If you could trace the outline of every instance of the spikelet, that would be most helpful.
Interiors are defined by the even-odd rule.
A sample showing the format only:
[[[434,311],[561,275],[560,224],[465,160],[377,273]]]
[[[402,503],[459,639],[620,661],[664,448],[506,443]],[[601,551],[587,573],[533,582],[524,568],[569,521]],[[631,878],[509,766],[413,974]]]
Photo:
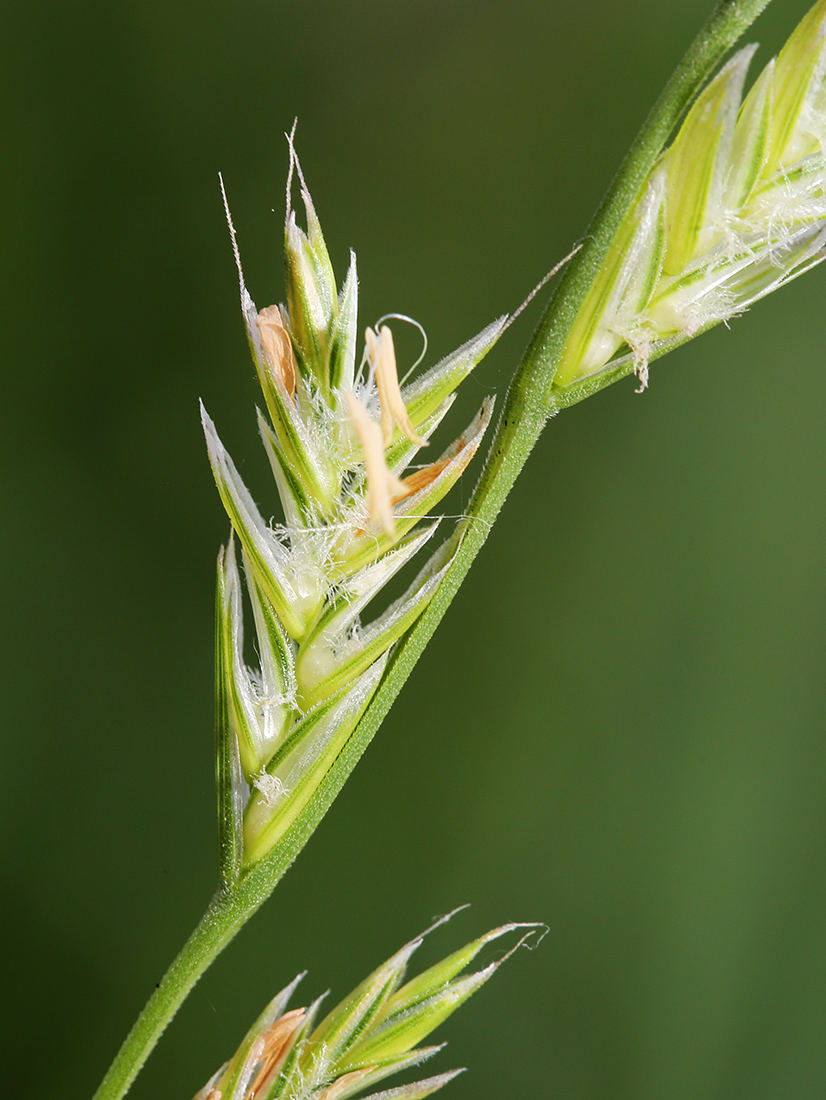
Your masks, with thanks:
[[[447,413],[458,385],[497,341],[507,319],[500,318],[467,344],[404,387],[399,384],[391,329],[367,330],[361,369],[357,370],[357,281],[355,256],[339,293],[317,216],[290,139],[290,181],[297,171],[308,231],[299,228],[289,195],[285,231],[287,305],[257,310],[245,286],[232,222],[227,212],[240,281],[242,311],[267,414],[259,413],[259,429],[283,508],[283,524],[271,525],[250,495],[205,409],[201,416],[213,473],[234,534],[219,558],[216,615],[217,768],[223,884],[229,885],[270,851],[305,807],[352,733],[381,680],[389,650],[415,622],[434,595],[448,562],[425,565],[403,596],[369,621],[368,605],[430,539],[438,525],[420,523],[451,488],[478,449],[493,408],[489,399],[466,432],[434,462],[411,472],[407,469]],[[241,573],[238,545],[255,628],[258,668],[248,668],[244,652]]]
[[[726,321],[826,257],[826,0],[819,0],[797,27],[777,59],[767,65],[743,101],[743,89],[754,45],[740,50],[698,96],[673,141],[652,170],[635,207],[618,232],[593,289],[575,321],[553,382],[558,391],[603,371],[632,361],[644,387],[650,358],[721,321]]]
[[[387,960],[317,1024],[322,996],[309,1007],[284,1011],[303,974],[277,995],[248,1032],[232,1059],[211,1078],[194,1100],[348,1100],[391,1075],[415,1067],[439,1052],[442,1046],[416,1046],[485,983],[516,949],[545,927],[537,924],[508,924],[488,932],[403,985],[408,963],[428,933],[451,918],[450,913]],[[371,1093],[363,1100],[419,1100],[445,1085],[463,1070],[455,1070],[386,1091]],[[518,942],[502,957],[469,976],[459,975],[488,944],[511,932],[522,932]]]

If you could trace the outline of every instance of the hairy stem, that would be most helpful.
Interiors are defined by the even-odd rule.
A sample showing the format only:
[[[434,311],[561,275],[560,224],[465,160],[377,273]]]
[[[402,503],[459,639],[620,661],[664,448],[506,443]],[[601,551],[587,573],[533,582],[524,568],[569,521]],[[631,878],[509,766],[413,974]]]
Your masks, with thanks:
[[[481,476],[463,522],[454,537],[460,545],[434,599],[394,655],[392,665],[356,731],[329,775],[331,792],[325,810],[379,726],[461,584],[548,419],[555,411],[580,401],[631,372],[630,365],[588,379],[586,383],[554,392],[553,377],[571,327],[595,280],[613,240],[627,213],[637,202],[642,186],[681,116],[732,45],[772,0],[721,0],[685,54],[645,122],[587,231],[584,245],[571,262],[543,316],[510,385],[504,408]]]
[[[112,1100],[126,1093],[168,1023],[203,972],[229,941],[243,921],[233,922],[226,895],[216,894],[199,923],[145,1005],[95,1094],[93,1100]]]
[[[92,1100],[117,1100],[126,1093],[166,1027],[199,978],[266,899],[292,862],[310,834],[302,835],[300,843],[292,830],[277,847],[269,860],[258,865],[232,888],[218,891],[212,899],[203,917],[153,992],[132,1028]]]
[[[395,653],[384,680],[358,726],[302,814],[273,850],[231,888],[216,894],[201,921],[153,993],[92,1100],[117,1100],[125,1094],[160,1036],[201,974],[269,895],[327,811],[381,723],[462,582],[549,417],[556,410],[579,401],[628,373],[631,367],[605,373],[567,391],[553,390],[553,377],[568,335],[625,215],[636,202],[646,178],[683,112],[729,48],[769,4],[770,0],[721,0],[688,50],[642,128],[589,229],[585,243],[560,282],[513,379],[488,457],[466,516],[454,536],[456,552],[442,583],[427,609]]]

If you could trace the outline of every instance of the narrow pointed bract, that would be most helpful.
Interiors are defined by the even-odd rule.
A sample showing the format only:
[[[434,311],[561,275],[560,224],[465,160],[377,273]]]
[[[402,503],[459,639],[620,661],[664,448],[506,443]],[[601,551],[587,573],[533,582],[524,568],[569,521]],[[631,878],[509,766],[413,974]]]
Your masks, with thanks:
[[[225,565],[225,550],[221,549],[218,560],[216,591],[215,692],[216,696],[215,717],[215,759],[219,852],[219,872],[222,885],[227,888],[236,881],[241,871],[243,859],[243,814],[245,798],[241,771],[239,741],[233,695],[234,659],[230,640],[233,636],[232,603],[235,597],[229,586]]]
[[[819,0],[798,26],[775,61],[770,61],[742,102],[747,69],[757,47],[742,48],[698,96],[674,138],[642,186],[638,200],[618,230],[593,287],[574,322],[553,381],[552,401],[598,372],[618,369],[631,362],[645,387],[649,360],[696,334],[749,308],[755,301],[826,259],[826,2]]]
[[[392,609],[398,606],[409,613],[418,614],[418,606],[414,597],[419,590],[415,586],[366,628],[356,629],[361,612],[374,597],[415,555],[435,533],[438,524],[433,524],[395,546],[393,550],[351,578],[341,586],[339,598],[328,604],[299,650],[296,669],[298,691],[305,710],[315,705],[323,698],[331,694],[372,664],[371,647],[375,648],[378,636],[378,652],[384,652],[394,639],[379,637],[392,617]]]
[[[289,1000],[304,975],[298,976],[272,1000],[247,1033],[235,1054],[219,1076],[214,1077],[207,1087],[206,1100],[254,1100],[283,1064],[306,1018],[305,1009],[295,1009],[285,1013]]]
[[[232,526],[233,538],[220,559],[217,621],[216,726],[223,881],[235,881],[268,854],[301,815],[354,730],[379,685],[391,649],[415,623],[437,591],[449,561],[443,554],[420,570],[404,594],[376,615],[370,606],[388,582],[432,537],[438,524],[420,525],[453,485],[478,449],[492,410],[488,400],[470,427],[436,460],[416,469],[410,465],[450,409],[455,389],[498,339],[507,319],[502,317],[458,350],[404,386],[400,385],[392,332],[387,324],[367,328],[363,352],[358,347],[358,284],[354,254],[340,292],[314,206],[290,138],[290,180],[297,175],[307,228],[301,228],[289,197],[285,224],[286,306],[272,305],[258,311],[246,287],[228,203],[226,207],[239,278],[243,317],[268,416],[258,412],[260,433],[281,503],[281,522],[274,522],[249,493],[205,409],[201,416],[214,478]],[[233,539],[238,539],[256,636],[257,663],[245,648],[241,587]]]
[[[251,866],[264,856],[286,832],[306,805],[341,751],[378,686],[387,658],[387,651],[379,654],[364,673],[296,722],[258,780],[246,808],[243,834],[245,866]]]
[[[497,970],[515,949],[545,926],[533,924],[509,924],[493,930],[404,985],[405,969],[427,933],[414,939],[373,972],[319,1022],[315,1023],[321,1000],[308,1008],[286,1011],[287,1002],[302,976],[279,994],[250,1029],[229,1064],[211,1079],[195,1100],[271,1100],[347,1100],[392,1075],[420,1064],[439,1052],[443,1046],[416,1047]],[[363,1100],[417,1100],[444,1086],[463,1070],[454,1070],[370,1095]],[[514,931],[522,933],[516,945],[497,961],[464,978],[455,978],[489,942]],[[443,917],[429,931],[446,922]]]
[[[277,735],[266,738],[259,714],[262,692],[256,689],[252,675],[243,663],[243,634],[240,581],[235,558],[234,544],[232,540],[222,557],[223,575],[221,579],[222,607],[220,647],[224,680],[223,690],[225,694],[230,729],[234,732],[242,768],[248,779],[259,771],[267,759],[267,741],[276,741]]]

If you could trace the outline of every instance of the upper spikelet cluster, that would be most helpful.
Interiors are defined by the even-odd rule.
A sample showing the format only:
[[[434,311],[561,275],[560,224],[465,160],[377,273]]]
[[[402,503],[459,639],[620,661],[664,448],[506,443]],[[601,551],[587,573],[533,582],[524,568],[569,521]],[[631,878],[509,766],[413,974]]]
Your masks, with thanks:
[[[699,95],[674,139],[651,172],[636,207],[622,225],[591,292],[572,329],[553,384],[560,388],[632,359],[644,386],[649,358],[681,340],[747,309],[752,303],[826,258],[826,0],[821,0],[806,14],[777,58],[769,62],[743,101],[745,79],[756,45],[741,49]]]
[[[323,996],[306,1008],[284,1011],[303,974],[299,976],[273,999],[247,1034],[233,1058],[215,1074],[193,1100],[344,1100],[358,1095],[389,1076],[417,1066],[441,1050],[442,1046],[416,1047],[455,1010],[477,991],[515,950],[541,927],[533,924],[508,924],[485,934],[402,985],[408,964],[427,932],[407,944],[370,975],[318,1023]],[[419,1100],[442,1087],[462,1071],[456,1070],[371,1095],[364,1100]],[[459,976],[485,946],[510,932],[528,929],[507,954],[473,974]],[[428,932],[448,920],[450,915],[437,922]]]
[[[493,406],[487,399],[471,425],[438,460],[406,473],[450,407],[456,388],[493,345],[504,327],[505,317],[407,385],[399,384],[391,329],[385,325],[367,329],[364,354],[357,360],[357,283],[355,255],[339,292],[315,210],[291,142],[285,241],[287,304],[257,310],[246,288],[230,219],[241,285],[242,311],[268,417],[259,412],[259,428],[281,501],[283,523],[269,523],[257,507],[205,411],[202,416],[212,470],[234,534],[219,558],[217,609],[218,782],[225,880],[230,880],[265,854],[299,815],[354,728],[381,679],[390,647],[410,628],[434,594],[448,562],[434,555],[402,596],[371,621],[363,621],[370,602],[432,536],[439,522],[421,523],[457,480],[479,447]],[[234,540],[238,540],[255,627],[260,668],[247,668],[243,647],[241,585]],[[298,173],[308,231],[300,229],[290,202],[293,171]]]

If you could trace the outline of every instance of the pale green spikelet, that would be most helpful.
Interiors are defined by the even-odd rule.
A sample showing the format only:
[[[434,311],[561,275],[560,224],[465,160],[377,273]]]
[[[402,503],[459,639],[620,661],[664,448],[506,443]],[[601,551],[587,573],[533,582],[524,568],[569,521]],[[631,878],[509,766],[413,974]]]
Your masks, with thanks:
[[[392,335],[386,324],[366,331],[364,355],[357,350],[357,275],[354,255],[340,293],[313,204],[290,140],[290,181],[297,171],[306,218],[307,232],[299,227],[288,195],[285,241],[287,304],[258,311],[245,286],[232,223],[227,211],[240,280],[242,313],[268,417],[259,411],[259,429],[281,502],[283,523],[270,523],[250,495],[204,408],[202,418],[212,472],[233,529],[233,540],[219,558],[216,622],[217,765],[223,882],[232,883],[270,851],[304,809],[354,729],[379,684],[390,650],[424,611],[438,587],[450,559],[436,552],[401,597],[372,619],[364,619],[374,598],[433,536],[439,523],[421,524],[454,484],[478,450],[492,414],[490,398],[469,427],[440,457],[417,469],[410,466],[450,408],[457,387],[499,338],[507,319],[502,317],[469,342],[406,385],[399,386]],[[233,543],[238,538],[257,640],[258,668],[246,666],[242,624],[242,587]]]
[[[557,394],[600,372],[632,363],[645,386],[649,359],[721,321],[726,321],[826,257],[826,0],[819,0],[798,26],[776,60],[769,62],[742,102],[744,81],[756,46],[742,48],[698,96],[672,142],[651,171],[637,203],[620,228],[592,290],[574,322],[552,384]]]
[[[323,996],[306,1009],[284,1010],[302,975],[274,998],[246,1035],[232,1059],[215,1074],[194,1100],[347,1100],[392,1075],[417,1066],[441,1050],[442,1046],[416,1047],[424,1039],[479,988],[517,948],[544,926],[512,923],[494,929],[403,985],[407,965],[427,934],[450,918],[449,914],[386,961],[319,1022],[315,1023]],[[363,1100],[417,1100],[442,1087],[463,1070],[455,1070],[386,1091],[370,1094]],[[470,976],[457,977],[487,945],[510,932],[527,930],[506,954]]]

